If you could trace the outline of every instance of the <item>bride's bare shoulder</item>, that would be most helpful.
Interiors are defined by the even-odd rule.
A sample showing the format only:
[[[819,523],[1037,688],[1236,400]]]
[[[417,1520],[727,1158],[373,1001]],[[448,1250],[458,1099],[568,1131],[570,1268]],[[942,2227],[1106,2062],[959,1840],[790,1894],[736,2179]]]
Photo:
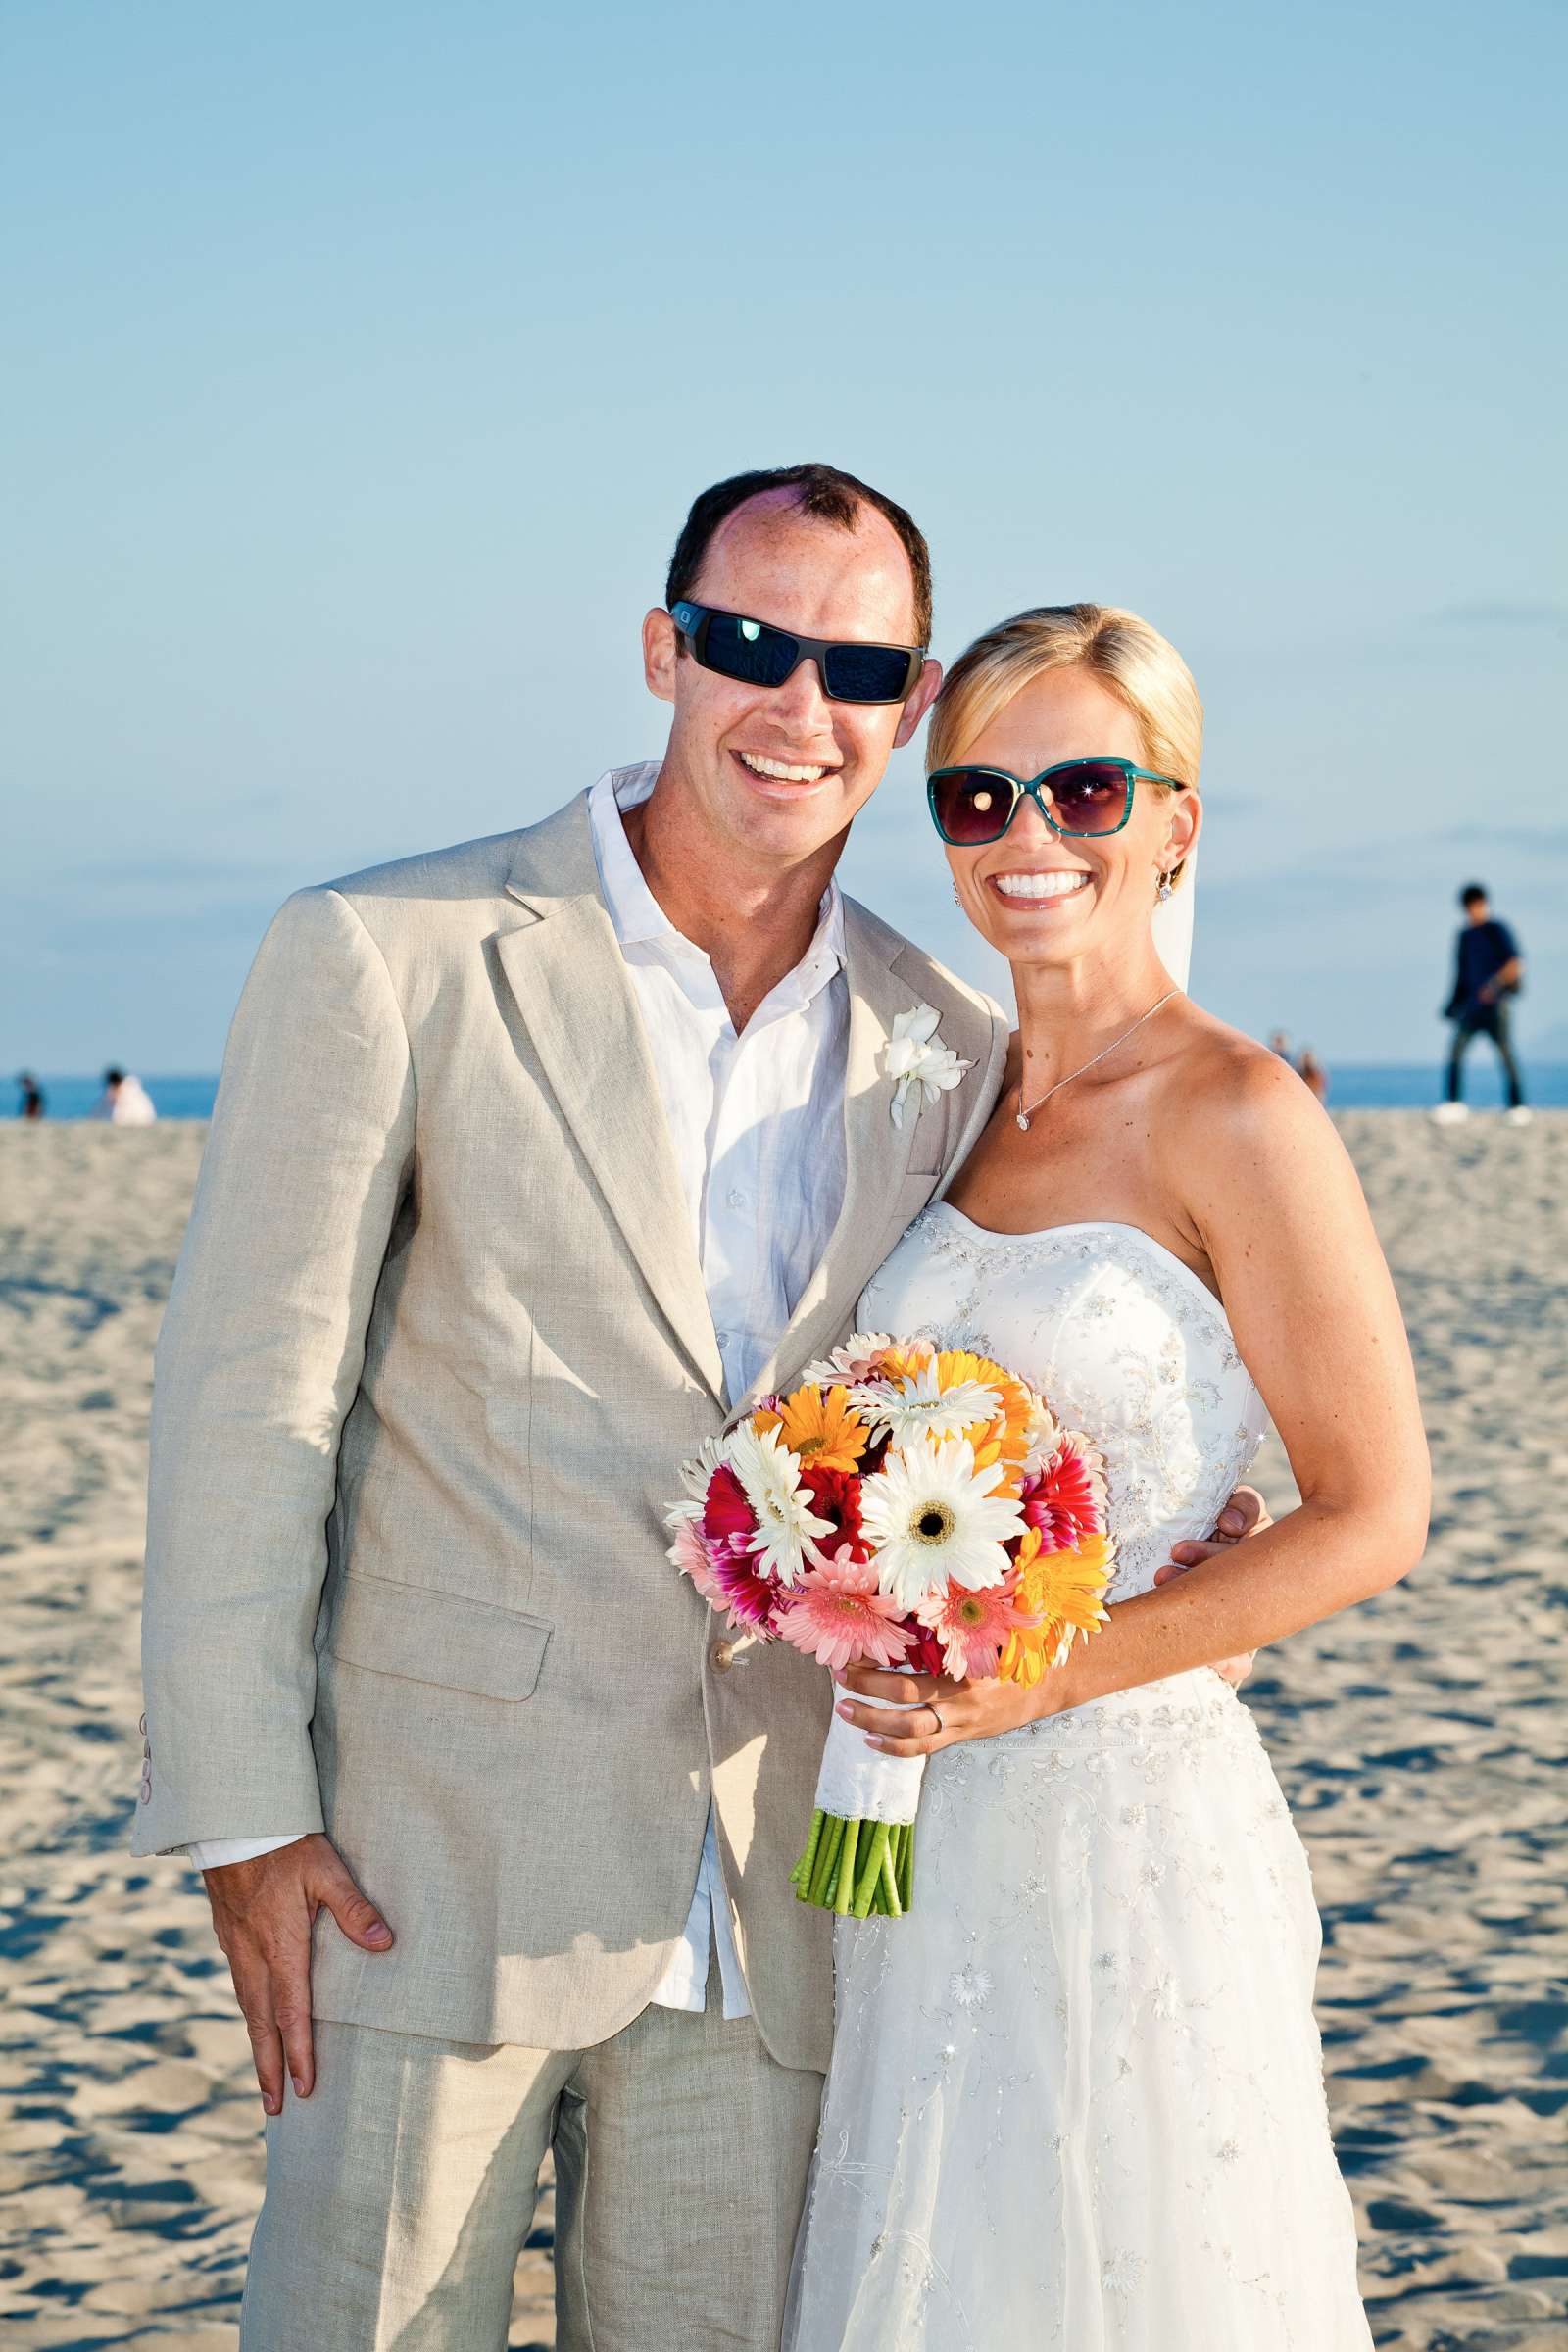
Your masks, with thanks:
[[[1225,1136],[1234,1146],[1265,1146],[1315,1137],[1325,1145],[1337,1140],[1332,1123],[1309,1088],[1283,1055],[1197,1006],[1188,1005],[1182,1047],[1167,1063],[1163,1127],[1180,1149],[1204,1136],[1211,1142]]]

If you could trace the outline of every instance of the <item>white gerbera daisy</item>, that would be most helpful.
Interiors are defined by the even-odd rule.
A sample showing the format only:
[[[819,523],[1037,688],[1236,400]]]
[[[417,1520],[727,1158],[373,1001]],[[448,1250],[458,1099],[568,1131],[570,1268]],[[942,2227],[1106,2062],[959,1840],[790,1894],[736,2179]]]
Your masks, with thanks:
[[[887,1433],[899,1446],[923,1434],[937,1440],[957,1438],[973,1426],[989,1424],[1002,1411],[1003,1399],[998,1391],[977,1381],[964,1381],[943,1391],[937,1364],[933,1362],[894,1383],[868,1382],[851,1389],[852,1402],[871,1424],[873,1437]]]
[[[1038,1472],[1054,1458],[1061,1443],[1061,1433],[1059,1427],[1040,1397],[1031,1394],[1028,1423],[1024,1432],[1025,1447],[1023,1470],[1026,1475]]]
[[[1004,1544],[1023,1534],[1025,1525],[1015,1498],[993,1492],[1008,1475],[1002,1461],[976,1471],[972,1447],[964,1438],[937,1441],[922,1436],[889,1451],[879,1472],[862,1484],[860,1502],[862,1528],[874,1550],[880,1587],[906,1610],[951,1580],[975,1591],[1002,1583],[1011,1566]]]
[[[848,1384],[863,1381],[874,1359],[895,1345],[891,1335],[858,1333],[828,1356],[808,1366],[800,1377],[799,1386],[820,1386],[825,1390],[836,1384]]]
[[[808,1559],[813,1559],[816,1540],[834,1534],[834,1523],[817,1515],[808,1506],[808,1490],[803,1491],[797,1461],[783,1442],[776,1426],[759,1434],[745,1422],[727,1439],[726,1456],[759,1522],[758,1532],[750,1538],[750,1548],[766,1571],[792,1587],[798,1582]]]
[[[704,1441],[699,1454],[682,1465],[679,1473],[686,1499],[670,1516],[691,1517],[701,1516],[714,1471],[727,1459],[727,1446],[723,1436],[711,1435]]]

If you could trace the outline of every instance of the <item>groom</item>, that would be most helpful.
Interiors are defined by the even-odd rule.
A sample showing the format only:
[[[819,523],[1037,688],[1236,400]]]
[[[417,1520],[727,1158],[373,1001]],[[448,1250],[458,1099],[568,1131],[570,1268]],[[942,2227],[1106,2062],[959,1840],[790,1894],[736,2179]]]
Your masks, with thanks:
[[[500,2351],[544,2152],[558,2169],[557,2285],[563,2352],[772,2352],[832,2030],[828,1921],[795,1902],[787,1880],[808,1817],[831,1685],[797,1652],[726,1639],[665,1560],[662,1520],[682,1461],[749,1400],[790,1384],[850,1326],[864,1280],[969,1150],[998,1094],[1007,1030],[1000,1011],[838,891],[832,876],[851,823],[935,696],[926,542],[902,507],[836,469],[813,465],[725,481],[696,501],[642,636],[647,682],[673,711],[663,761],[615,771],[539,825],[301,892],[275,919],[244,992],[157,1362],[145,1618],[146,1747],[134,1851],[188,1850],[201,1866],[251,2036],[269,2128],[268,2184],[241,2322],[244,2352]],[[896,1125],[886,1053],[897,1017],[924,1004],[965,1073]],[[766,623],[819,642],[793,666]]]

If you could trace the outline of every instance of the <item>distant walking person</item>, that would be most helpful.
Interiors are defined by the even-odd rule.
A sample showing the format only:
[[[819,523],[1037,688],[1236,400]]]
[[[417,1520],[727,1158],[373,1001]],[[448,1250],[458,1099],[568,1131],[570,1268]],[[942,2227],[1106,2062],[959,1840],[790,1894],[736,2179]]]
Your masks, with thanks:
[[[1317,1057],[1311,1047],[1303,1047],[1296,1063],[1298,1073],[1320,1103],[1326,1101],[1329,1089],[1329,1077],[1326,1067]]]
[[[21,1092],[18,1115],[25,1120],[42,1120],[46,1110],[46,1100],[36,1078],[29,1071],[20,1073],[17,1083]]]
[[[1466,919],[1457,936],[1454,982],[1443,1015],[1454,1024],[1442,1117],[1449,1120],[1467,1115],[1462,1097],[1462,1059],[1474,1036],[1487,1035],[1496,1048],[1505,1080],[1509,1115],[1519,1124],[1529,1117],[1522,1081],[1511,1041],[1510,1000],[1521,992],[1524,962],[1516,940],[1508,926],[1492,914],[1488,891],[1476,882],[1463,888],[1459,901]]]
[[[128,1126],[147,1126],[157,1121],[156,1109],[137,1077],[111,1066],[105,1073],[103,1094],[94,1107],[92,1117],[111,1123]]]

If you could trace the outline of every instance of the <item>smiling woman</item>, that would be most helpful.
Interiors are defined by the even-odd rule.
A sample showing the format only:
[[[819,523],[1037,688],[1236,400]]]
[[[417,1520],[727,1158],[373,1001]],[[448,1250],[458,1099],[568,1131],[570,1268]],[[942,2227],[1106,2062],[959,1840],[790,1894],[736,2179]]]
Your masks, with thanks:
[[[1092,2341],[1100,2352],[1201,2352],[1244,2343],[1250,2352],[1369,2352],[1350,2209],[1326,2128],[1312,1985],[1320,1933],[1303,1857],[1250,1719],[1213,1669],[1380,1592],[1420,1556],[1429,1471],[1398,1306],[1350,1166],[1320,1106],[1282,1059],[1192,1003],[1162,960],[1154,922],[1200,832],[1201,704],[1182,657],[1133,613],[1077,605],[1022,612],[965,652],[936,707],[929,800],[962,909],[1010,965],[1019,1022],[989,1121],[963,1163],[861,1293],[857,1322],[1012,1364],[1102,1456],[1105,1525],[1116,1558],[1101,1630],[1027,1686],[956,1672],[967,1642],[1001,1635],[961,1560],[978,1501],[933,1430],[904,1441],[881,1522],[862,1498],[861,1527],[901,1582],[954,1552],[942,1671],[849,1666],[835,1717],[892,1764],[927,1758],[918,1866],[931,1897],[880,1938],[851,1919],[836,1936],[836,2034],[785,2352],[945,2352],[959,2345]],[[1171,1582],[1161,1554],[1219,1517],[1271,1418],[1286,1446],[1301,1505]]]
[[[934,710],[928,734],[927,762],[932,779],[961,759],[973,762],[973,748],[1023,688],[1053,671],[1078,669],[1120,701],[1136,728],[1145,768],[1112,759],[1095,764],[1122,769],[1127,789],[1122,795],[1113,778],[1075,778],[1078,799],[1062,807],[1065,770],[1088,762],[1063,762],[1055,787],[1045,794],[1057,815],[1036,795],[1043,813],[1064,833],[1095,834],[1119,830],[1131,815],[1135,778],[1163,795],[1173,788],[1197,788],[1202,756],[1203,709],[1192,672],[1174,647],[1139,615],[1123,609],[1081,604],[1024,611],[976,639],[953,666]],[[1167,876],[1173,890],[1181,880],[1183,861],[1178,860]],[[1034,777],[1034,787],[1047,787],[1052,771]],[[1113,799],[1120,804],[1119,823],[1108,806]]]

